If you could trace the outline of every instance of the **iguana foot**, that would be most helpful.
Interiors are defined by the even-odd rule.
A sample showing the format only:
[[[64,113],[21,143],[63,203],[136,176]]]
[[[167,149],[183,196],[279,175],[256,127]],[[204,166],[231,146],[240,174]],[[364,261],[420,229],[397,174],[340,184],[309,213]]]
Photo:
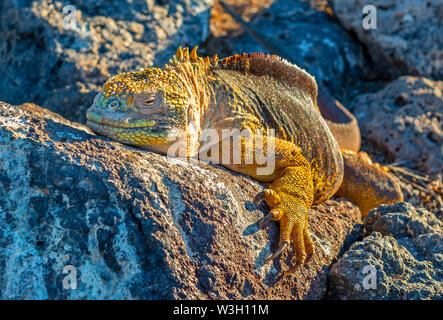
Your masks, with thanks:
[[[280,222],[280,235],[279,248],[269,257],[264,261],[267,263],[279,256],[284,251],[290,246],[291,239],[294,247],[294,254],[296,259],[295,264],[291,269],[285,272],[285,274],[294,272],[299,266],[309,261],[314,252],[314,246],[309,234],[308,225],[308,219],[307,214],[308,210],[297,197],[283,192],[279,192],[272,189],[266,189],[259,195],[268,205],[271,209],[269,214],[262,219],[259,223],[259,227],[272,220]]]

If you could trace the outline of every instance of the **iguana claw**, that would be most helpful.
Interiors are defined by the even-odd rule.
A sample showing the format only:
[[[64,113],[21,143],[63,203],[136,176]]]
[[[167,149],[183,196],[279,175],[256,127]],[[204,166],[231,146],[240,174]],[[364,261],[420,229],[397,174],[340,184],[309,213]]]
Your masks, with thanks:
[[[259,226],[263,226],[267,222],[272,220],[279,221],[280,227],[280,232],[279,239],[280,245],[278,249],[269,257],[264,261],[267,263],[280,255],[283,251],[287,250],[292,241],[294,249],[295,262],[294,267],[284,273],[292,273],[300,266],[306,263],[314,255],[314,246],[308,230],[308,211],[312,201],[310,197],[312,190],[312,185],[309,181],[309,177],[303,176],[306,171],[301,167],[287,167],[279,179],[277,179],[260,195],[270,207],[270,213],[259,222]]]
[[[265,263],[267,263],[279,256],[287,247],[288,246],[288,242],[284,241],[280,246],[271,256],[265,259]]]
[[[254,197],[253,202],[253,204],[257,207],[260,201],[264,199],[265,197],[265,192],[264,190],[260,192]]]
[[[272,213],[270,213],[267,215],[259,221],[258,226],[260,229],[264,227],[264,225],[265,225],[269,222],[273,220],[274,216]]]

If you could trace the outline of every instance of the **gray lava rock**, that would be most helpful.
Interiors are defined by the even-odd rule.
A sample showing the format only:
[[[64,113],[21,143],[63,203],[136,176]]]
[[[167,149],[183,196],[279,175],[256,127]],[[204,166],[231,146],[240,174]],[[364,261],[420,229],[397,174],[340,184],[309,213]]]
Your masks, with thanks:
[[[309,65],[308,71],[318,79],[322,80],[337,96],[345,84],[355,81],[368,71],[367,63],[360,46],[341,26],[337,24],[336,20],[324,12],[313,9],[308,3],[295,0],[285,0],[283,1],[276,1],[257,18],[253,21],[252,26],[271,39],[278,39],[283,45],[287,52],[293,52],[293,56],[297,57]],[[266,52],[268,51],[247,34],[233,44],[234,53],[251,52]]]
[[[428,174],[441,180],[443,172],[443,81],[434,81],[421,77],[403,76],[390,83],[383,89],[375,93],[359,95],[348,105],[358,120],[362,134],[369,141],[387,153],[391,161],[402,162],[402,166],[407,166]]]
[[[438,80],[443,79],[443,26],[442,22],[443,16],[443,0],[405,0],[401,1],[391,0],[330,0],[333,11],[344,27],[355,32],[360,41],[365,44],[368,51],[373,60],[380,70],[387,71],[395,76],[407,74],[412,75],[421,75]],[[377,21],[376,29],[365,30],[362,23],[363,17],[362,9],[366,5],[372,5],[376,7],[377,11],[376,17]]]
[[[0,99],[15,104],[30,102],[42,103],[71,120],[85,122],[85,111],[89,106],[95,94],[110,75],[125,71],[132,71],[155,64],[160,65],[168,61],[179,45],[195,46],[207,37],[212,0],[192,0],[156,1],[150,0],[118,1],[96,0],[51,1],[47,0],[23,1],[2,0],[0,4],[0,57]],[[76,17],[77,24],[71,24],[70,17]]]
[[[424,209],[417,209],[408,203],[399,203],[394,205],[383,205],[376,209],[371,211],[368,217],[367,226],[368,231],[372,233],[361,241],[354,243],[332,268],[328,276],[330,288],[328,297],[334,299],[443,299],[443,223],[432,214]]]
[[[0,103],[0,299],[279,299],[321,299],[327,290],[326,277],[332,263],[362,233],[359,208],[344,200],[332,200],[311,210],[309,217],[316,253],[310,262],[289,276],[282,276],[282,271],[293,265],[288,252],[270,264],[264,264],[264,260],[278,245],[278,225],[272,222],[263,230],[258,230],[257,221],[269,210],[263,205],[257,208],[250,201],[264,186],[249,178],[202,162],[168,158],[151,152],[135,149],[95,135],[85,126],[67,121],[56,114],[32,104],[14,106]],[[73,288],[74,269],[78,288]]]

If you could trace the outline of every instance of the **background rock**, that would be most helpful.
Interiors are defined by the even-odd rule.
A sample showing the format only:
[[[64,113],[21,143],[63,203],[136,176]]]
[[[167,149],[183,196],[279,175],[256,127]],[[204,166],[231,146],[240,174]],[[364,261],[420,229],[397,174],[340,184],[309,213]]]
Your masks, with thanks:
[[[326,277],[331,264],[361,233],[361,224],[358,208],[344,200],[332,200],[310,211],[311,233],[316,246],[316,253],[312,261],[289,276],[282,276],[281,271],[293,266],[287,253],[273,263],[264,265],[264,260],[278,245],[278,224],[272,223],[263,230],[257,230],[256,222],[269,210],[264,206],[257,209],[250,201],[264,187],[251,179],[224,169],[199,162],[188,163],[182,159],[171,159],[151,152],[139,150],[94,135],[83,125],[72,123],[31,103],[16,107],[1,103],[0,111],[0,299],[185,299],[321,299],[327,290]],[[77,290],[63,289],[63,267],[70,264],[77,269],[78,285]]]
[[[193,46],[204,40],[208,34],[210,11],[212,0],[178,0],[170,1],[136,0],[132,1],[80,0],[65,1],[61,0],[52,1],[46,0],[24,1],[2,0],[0,4],[0,66],[0,99],[15,104],[30,102],[41,103],[71,120],[85,122],[85,112],[97,92],[109,76],[120,72],[137,70],[143,67],[163,64],[172,56],[179,45]],[[64,29],[69,17],[63,10],[67,5],[72,5],[76,8],[77,20],[77,29]]]
[[[364,94],[355,98],[349,105],[359,123],[362,134],[366,139],[374,143],[388,154],[391,161],[400,162],[410,167],[432,175],[441,177],[443,170],[443,81],[434,81],[424,78],[408,76],[404,76],[388,84],[384,89],[372,94]]]
[[[254,13],[251,25],[266,37],[279,41],[288,53],[293,53],[293,57],[302,60],[308,66],[307,70],[318,79],[322,80],[337,98],[345,99],[356,94],[350,89],[369,72],[367,61],[359,43],[342,28],[337,23],[335,19],[326,13],[312,8],[309,3],[295,0],[282,0],[264,4],[262,10]],[[250,52],[269,52],[248,34],[244,33],[240,36],[232,36],[237,33],[231,30],[225,36],[213,28],[211,31],[213,35],[220,36],[216,41],[210,39],[213,43],[205,45],[211,49],[209,54],[217,53],[218,55],[227,56],[237,53]],[[235,1],[225,1],[235,8],[240,5]],[[250,9],[248,4],[244,11]],[[250,15],[247,11],[243,16]]]
[[[328,298],[336,299],[443,299],[443,223],[432,214],[423,209],[416,209],[408,203],[399,203],[394,205],[383,205],[371,212],[368,217],[367,229],[373,233],[361,241],[354,243],[332,268],[328,276],[330,287]],[[371,273],[369,265],[373,267],[376,273],[375,288],[364,286],[365,280]],[[371,281],[367,279],[367,284],[371,285]]]
[[[391,82],[383,89],[375,93],[363,94],[356,97],[348,105],[358,120],[362,134],[362,148],[370,154],[374,160],[384,164],[393,164],[397,167],[413,170],[412,174],[426,177],[425,180],[413,177],[409,174],[400,173],[401,185],[406,200],[416,206],[424,207],[441,218],[443,214],[442,186],[443,168],[443,98],[442,94],[443,82],[430,80],[422,77],[403,76]]]
[[[360,41],[365,44],[367,50],[378,69],[390,73],[395,76],[404,75],[421,75],[438,80],[443,80],[443,26],[441,22],[443,18],[443,0],[404,0],[400,1],[392,0],[329,0],[335,16],[339,19],[344,27],[354,32]],[[362,10],[365,5],[374,5],[377,9],[377,29],[364,30],[362,24],[363,15]]]

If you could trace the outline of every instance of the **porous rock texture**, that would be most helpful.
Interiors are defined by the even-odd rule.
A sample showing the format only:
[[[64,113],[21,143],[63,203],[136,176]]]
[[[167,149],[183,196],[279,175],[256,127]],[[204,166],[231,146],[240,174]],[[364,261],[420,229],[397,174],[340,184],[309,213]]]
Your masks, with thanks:
[[[376,93],[362,94],[353,99],[349,106],[358,120],[363,137],[385,151],[392,162],[398,162],[405,166],[430,175],[435,178],[442,179],[443,169],[443,81],[433,81],[424,77],[403,76],[391,82],[384,88]]]
[[[291,0],[273,1],[269,7],[263,10],[257,18],[253,20],[251,26],[257,30],[264,36],[280,43],[290,56],[302,63],[296,63],[305,68],[318,80],[322,80],[337,97],[353,95],[349,92],[343,92],[346,86],[361,79],[368,71],[367,62],[360,44],[338,25],[334,18],[324,12],[316,10],[305,1]],[[229,54],[248,52],[269,52],[250,35],[246,34],[228,45],[232,50]]]
[[[346,200],[336,199],[310,210],[309,219],[316,252],[311,262],[286,277],[281,272],[292,265],[288,253],[270,264],[264,264],[264,260],[278,245],[278,224],[273,222],[260,231],[256,223],[269,210],[263,203],[257,209],[250,201],[264,186],[247,177],[233,173],[226,169],[196,161],[188,162],[183,159],[172,159],[147,151],[135,149],[95,135],[85,126],[70,122],[55,114],[32,104],[17,106],[0,103],[0,299],[239,299],[321,299],[327,290],[327,274],[331,265],[358,237],[362,229],[359,210]],[[76,269],[77,289],[64,288],[63,283],[68,275],[73,276],[72,267]],[[70,273],[62,273],[70,265]]]
[[[375,65],[379,70],[383,70],[395,76],[404,75],[421,75],[436,80],[443,79],[443,26],[441,22],[443,18],[443,0],[329,0],[334,14],[345,28],[355,33],[360,41],[364,44]],[[362,23],[364,18],[363,9],[367,4],[376,7],[376,29],[365,30]]]
[[[0,100],[16,104],[27,102],[39,103],[73,121],[85,122],[85,112],[95,95],[109,76],[124,71],[135,71],[145,67],[164,64],[175,52],[178,46],[193,46],[205,40],[208,34],[210,11],[213,0],[179,0],[165,1],[143,0],[121,0],[117,1],[99,0],[39,0],[25,1],[1,0],[0,5],[0,72]],[[72,16],[77,19],[73,24]]]
[[[417,209],[408,203],[399,203],[392,205],[383,205],[370,212],[366,226],[367,230],[370,234],[361,241],[354,243],[332,268],[328,276],[330,287],[327,298],[338,299],[434,299],[441,300],[443,296],[443,223],[432,214],[424,209]]]

